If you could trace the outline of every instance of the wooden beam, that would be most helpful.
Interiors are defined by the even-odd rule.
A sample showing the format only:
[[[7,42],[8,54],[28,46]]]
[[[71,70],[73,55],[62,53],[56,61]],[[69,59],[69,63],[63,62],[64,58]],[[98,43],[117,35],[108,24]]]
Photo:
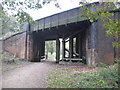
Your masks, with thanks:
[[[75,52],[73,52],[73,55],[79,56],[79,54]],[[70,51],[69,50],[65,48],[65,52],[66,51],[70,53]]]
[[[38,51],[39,59],[38,57],[38,62],[42,61],[41,60],[42,53],[41,55],[42,48],[42,44],[40,43],[38,43],[38,49],[39,47]]]
[[[69,57],[72,58],[73,56],[73,38],[71,38],[73,37],[69,38],[69,47],[70,53]]]
[[[65,40],[63,38],[62,43],[62,58],[65,58]]]
[[[62,58],[62,60],[75,60],[82,61],[82,59],[80,58]]]
[[[76,48],[76,53],[79,53],[79,47],[78,49],[79,45],[79,38],[77,34],[76,39],[76,43],[75,50]]]
[[[78,46],[77,44],[77,46],[79,55],[79,58],[82,58],[82,38],[81,34],[78,34],[77,41]]]
[[[68,39],[69,40],[65,40],[65,44],[66,43],[70,40]]]
[[[72,34],[64,38],[65,41],[67,39],[73,37],[78,34],[80,34],[81,30],[78,31],[73,33],[70,33]]]
[[[27,58],[28,54],[27,56],[28,50],[27,52],[28,48],[28,31],[26,32],[25,43],[25,59],[29,59]]]
[[[60,57],[60,41],[58,37],[56,40],[56,63],[59,63]]]
[[[45,41],[42,41],[41,44],[42,48],[41,46],[41,53],[43,57],[45,54]]]

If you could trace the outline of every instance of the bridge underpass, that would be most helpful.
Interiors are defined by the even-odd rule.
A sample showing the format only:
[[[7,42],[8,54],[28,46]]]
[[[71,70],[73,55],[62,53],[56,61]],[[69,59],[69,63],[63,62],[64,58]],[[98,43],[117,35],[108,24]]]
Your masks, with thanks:
[[[77,60],[81,60],[89,65],[95,65],[99,62],[104,62],[108,64],[110,64],[114,63],[114,53],[115,55],[114,49],[112,45],[113,40],[114,41],[112,37],[110,38],[107,37],[105,31],[106,33],[106,29],[102,27],[103,23],[101,20],[96,21],[92,23],[89,22],[89,20],[80,18],[81,12],[81,10],[79,6],[78,8],[76,8],[69,10],[56,14],[37,20],[36,20],[34,25],[30,25],[29,23],[25,23],[25,24],[23,27],[24,33],[17,34],[12,36],[12,37],[6,39],[4,43],[5,50],[10,52],[14,54],[18,57],[32,61],[41,61],[41,57],[42,59],[44,55],[45,57],[45,41],[55,40],[56,42],[56,62],[58,63],[60,60],[60,45],[61,43],[62,45],[62,60],[67,60],[72,59]],[[119,10],[115,10],[117,11],[114,11],[115,15],[114,19],[118,18],[119,20],[120,16]],[[95,8],[92,8],[90,3],[89,5],[87,5],[90,10],[95,11]],[[75,47],[74,47],[73,43],[74,44],[73,39],[77,40],[76,41]],[[100,4],[99,3],[95,3],[99,9]],[[66,48],[66,43],[69,43],[69,48]],[[63,41],[60,43],[60,38]],[[66,51],[68,54],[68,56],[66,56]],[[76,49],[74,51],[73,48],[74,48]]]
[[[31,56],[30,57],[32,58],[29,60],[34,61],[41,61],[41,59],[44,55],[45,57],[45,41],[54,40],[56,40],[56,62],[58,63],[60,59],[60,44],[62,44],[62,60],[70,59],[77,60],[85,60],[82,62],[86,63],[85,61],[86,57],[86,53],[87,51],[86,47],[90,46],[90,45],[86,43],[88,37],[91,37],[89,41],[94,41],[94,42],[90,44],[94,46],[94,45],[96,41],[94,37],[96,34],[96,28],[95,30],[93,25],[93,30],[90,31],[91,24],[88,19],[84,19],[80,17],[82,10],[80,7],[79,7],[59,13],[43,18],[36,20],[34,26],[29,24],[25,24],[24,27],[25,27],[24,30],[27,31],[27,35],[29,36],[29,44],[28,46],[32,49],[28,50],[30,51],[26,50],[28,53],[29,51],[29,55],[25,57]],[[74,52],[73,49],[73,38],[76,38],[76,45],[74,48],[76,48],[76,50]],[[86,6],[93,11],[95,11],[95,10],[90,3],[89,5]],[[66,42],[69,42],[69,49],[67,49],[65,48],[66,44]],[[66,57],[66,52],[70,54]],[[99,4],[97,1],[96,5],[99,6]],[[62,43],[60,43],[60,39],[62,39]],[[95,34],[92,36],[90,35]],[[91,33],[92,32],[94,33]],[[87,45],[89,46],[86,46]]]
[[[64,59],[68,59],[68,58],[73,60],[86,60],[82,58],[84,57],[82,56],[86,57],[86,38],[87,30],[90,24],[90,22],[88,20],[84,20],[84,21],[72,23],[64,25],[62,25],[55,27],[49,29],[49,28],[42,30],[34,31],[32,32],[33,44],[33,57],[34,57],[33,61],[41,61],[42,57],[45,56],[45,41],[54,40],[56,40],[56,62],[58,63],[60,59],[60,44],[62,44],[62,60]],[[76,51],[75,49],[76,52],[73,52],[73,38],[76,38],[75,47]],[[69,49],[67,49],[65,48],[66,42],[69,42]],[[66,52],[70,53],[69,54],[69,55],[70,56],[66,57]],[[60,39],[62,39],[62,43],[60,43]],[[84,62],[86,61],[82,61]]]

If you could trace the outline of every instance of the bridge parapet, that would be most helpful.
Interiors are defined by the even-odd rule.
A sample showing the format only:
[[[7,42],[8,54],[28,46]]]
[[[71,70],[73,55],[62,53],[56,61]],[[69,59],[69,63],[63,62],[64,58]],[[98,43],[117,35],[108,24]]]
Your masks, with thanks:
[[[31,31],[43,30],[47,28],[56,27],[57,27],[61,25],[65,25],[71,23],[75,23],[86,20],[87,19],[80,18],[81,13],[82,9],[79,7],[69,10],[59,13],[46,17],[35,21],[35,25],[33,27],[31,24]],[[86,6],[90,9],[90,10],[95,11],[95,9],[91,7],[93,6],[90,4]],[[98,5],[96,6],[99,6],[99,3],[98,2],[94,4]]]

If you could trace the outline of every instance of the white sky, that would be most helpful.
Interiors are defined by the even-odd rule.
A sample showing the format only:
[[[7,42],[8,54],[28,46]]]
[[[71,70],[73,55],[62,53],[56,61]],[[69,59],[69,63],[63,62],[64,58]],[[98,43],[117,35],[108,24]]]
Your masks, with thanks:
[[[61,9],[60,9],[56,7],[55,6],[54,4],[56,3],[52,2],[51,3],[44,6],[40,9],[38,10],[32,10],[28,11],[29,14],[30,12],[30,14],[33,18],[35,20],[48,16],[53,15],[53,14],[68,10],[79,6],[79,1],[81,0],[59,0],[59,4]],[[89,1],[94,1],[95,2],[100,0],[91,0]]]
[[[83,0],[57,0],[60,2],[58,2],[60,6],[60,8],[58,8],[54,5],[54,3],[55,5],[54,0],[51,2],[49,3],[51,4],[44,5],[41,9],[37,10],[27,10],[27,11],[34,20],[35,20],[45,17],[58,13],[71,9],[79,6],[79,1],[85,1]],[[111,1],[117,1],[115,0],[87,0],[87,1],[91,2],[104,1],[108,1],[106,2]],[[34,2],[34,1],[38,1],[36,0],[30,0]],[[25,1],[23,0],[17,0],[20,1]],[[44,0],[40,0],[42,1]],[[117,0],[119,1],[120,1],[120,0]]]

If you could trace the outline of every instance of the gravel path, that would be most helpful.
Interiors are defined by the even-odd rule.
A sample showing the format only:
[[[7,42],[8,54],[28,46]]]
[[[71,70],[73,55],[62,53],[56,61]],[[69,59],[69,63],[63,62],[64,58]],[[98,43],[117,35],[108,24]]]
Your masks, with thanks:
[[[2,88],[46,88],[47,86],[47,80],[48,72],[57,67],[59,65],[54,62],[44,61],[46,62],[41,62],[35,63],[33,62],[29,64],[22,67],[17,68],[13,70],[8,71],[4,73],[3,72],[2,81]]]

